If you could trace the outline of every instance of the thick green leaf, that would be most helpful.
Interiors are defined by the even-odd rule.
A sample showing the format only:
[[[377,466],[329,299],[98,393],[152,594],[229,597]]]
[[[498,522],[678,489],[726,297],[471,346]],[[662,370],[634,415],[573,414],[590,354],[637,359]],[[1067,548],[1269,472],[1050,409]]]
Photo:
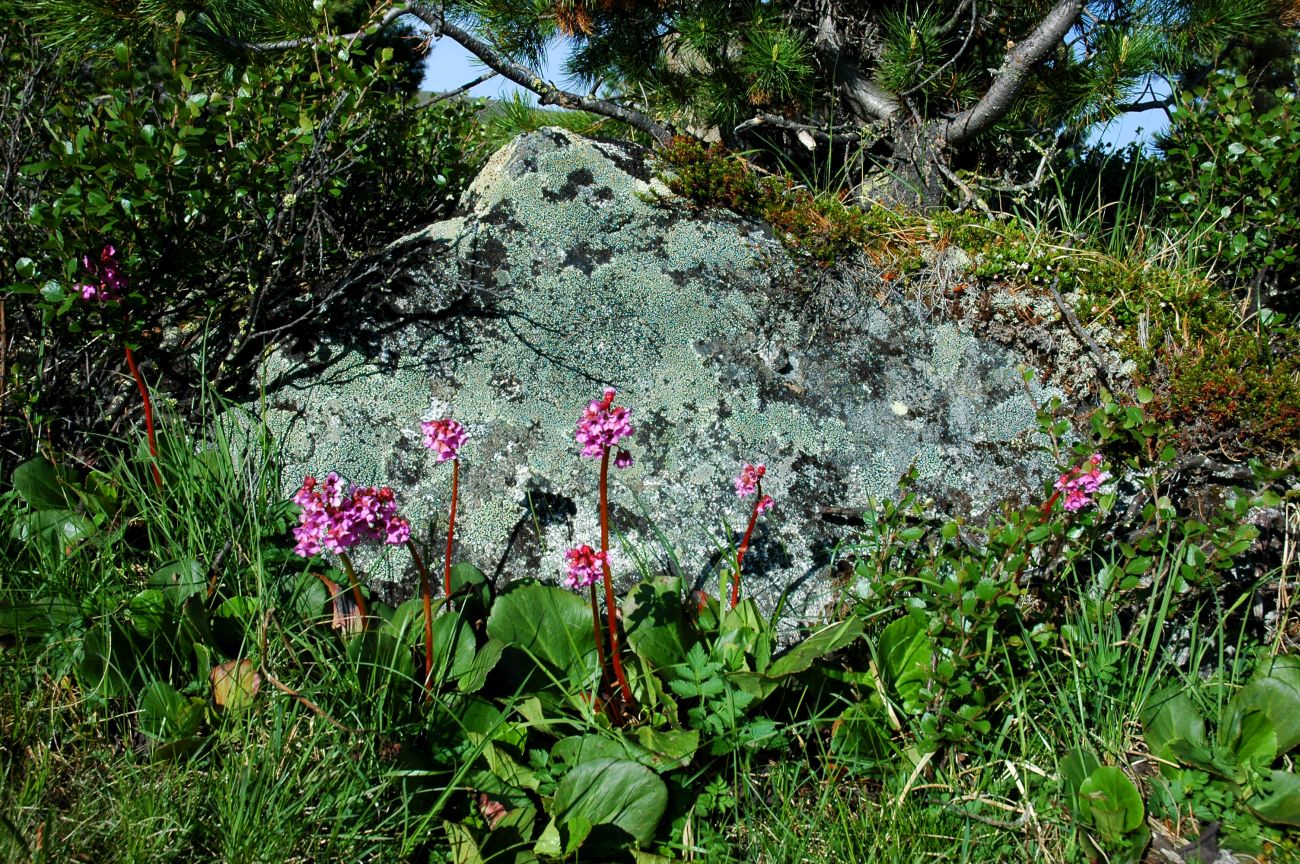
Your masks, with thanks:
[[[13,470],[12,481],[15,491],[33,508],[39,510],[59,510],[73,508],[78,498],[69,485],[69,479],[62,470],[43,457],[37,457],[23,463]]]
[[[622,605],[624,626],[629,647],[656,670],[666,669],[684,661],[690,642],[680,590],[680,580],[661,578],[651,581],[640,582],[628,593]]]
[[[651,766],[660,771],[687,766],[700,745],[700,734],[698,730],[677,730],[673,729],[657,730],[646,725],[636,731],[637,740],[641,747],[655,758]]]
[[[1059,770],[1066,791],[1072,796],[1076,796],[1083,784],[1094,771],[1101,767],[1100,761],[1092,751],[1078,748],[1073,748],[1060,763]]]
[[[15,519],[10,530],[11,538],[26,543],[48,545],[55,553],[66,554],[71,552],[75,544],[96,534],[97,529],[93,522],[84,516],[69,510],[45,509],[23,514]]]
[[[500,660],[506,644],[496,639],[490,639],[477,650],[469,667],[459,678],[457,682],[457,689],[464,693],[474,693],[481,689],[486,682],[488,676]]]
[[[90,628],[82,638],[81,655],[77,668],[77,678],[82,687],[107,698],[126,696],[131,690],[129,679],[135,675],[134,646],[124,635],[109,623],[101,623]]]
[[[508,810],[497,818],[490,831],[481,844],[481,853],[488,864],[532,864],[538,860],[530,848],[537,812],[531,805]]]
[[[476,637],[471,627],[460,613],[453,611],[436,616],[433,621],[433,651],[434,663],[432,680],[436,682],[452,679],[459,679],[471,673],[475,657]],[[423,613],[418,620],[420,658],[424,657],[424,634]]]
[[[1263,769],[1268,768],[1278,754],[1278,741],[1274,724],[1267,714],[1258,710],[1250,710],[1241,716],[1238,733],[1231,745],[1231,752],[1240,765],[1252,764]]]
[[[861,619],[854,617],[828,626],[807,637],[772,662],[766,673],[770,677],[779,678],[805,671],[817,660],[848,645],[862,635],[863,627]]]
[[[740,600],[737,606],[723,613],[718,628],[719,635],[714,647],[713,655],[715,659],[720,660],[726,670],[765,673],[770,663],[774,638],[771,628],[751,597]]]
[[[169,684],[161,681],[154,681],[145,687],[138,701],[140,730],[148,737],[159,740],[170,741],[192,737],[197,733],[203,717],[204,705],[202,701],[185,698]]]
[[[1221,735],[1239,736],[1239,725],[1244,722],[1244,715],[1257,710],[1267,716],[1276,736],[1276,755],[1285,754],[1300,743],[1300,670],[1294,664],[1296,658],[1278,657],[1264,663],[1259,673],[1240,690],[1229,702],[1221,722]]]
[[[136,632],[143,636],[152,636],[160,633],[171,618],[168,614],[168,605],[164,593],[160,590],[151,588],[140,592],[133,596],[129,602],[128,609],[129,620]]]
[[[1101,838],[1108,842],[1113,842],[1144,825],[1145,813],[1141,795],[1131,779],[1118,768],[1110,766],[1102,766],[1095,769],[1081,785],[1078,794],[1080,812]]]
[[[81,616],[80,608],[67,598],[58,595],[51,597],[40,597],[26,601],[0,600],[0,635],[24,639],[32,639],[41,637],[53,630],[78,620]]]
[[[484,864],[484,860],[479,851],[478,845],[468,827],[460,823],[444,821],[443,825],[446,832],[450,848],[452,864]]]
[[[552,759],[572,767],[582,763],[602,759],[612,759],[617,760],[631,758],[627,748],[621,739],[595,734],[569,736],[559,740],[550,750]]]
[[[1265,794],[1262,798],[1250,800],[1251,809],[1262,819],[1273,824],[1300,827],[1300,777],[1288,771],[1275,770],[1270,772]]]
[[[486,626],[491,637],[521,650],[545,665],[551,673],[564,680],[573,676],[584,682],[590,682],[599,673],[595,650],[592,615],[588,602],[576,594],[557,587],[531,584],[510,588],[496,600]]]
[[[895,697],[905,712],[914,713],[924,708],[920,692],[929,681],[933,656],[933,648],[922,623],[912,616],[891,623],[882,633],[877,646],[877,661],[881,678],[890,696]]]
[[[561,779],[552,802],[552,812],[559,827],[563,829],[584,821],[594,828],[613,825],[639,843],[645,843],[651,840],[667,806],[667,786],[653,771],[634,761],[613,759],[597,759],[579,764]],[[615,837],[601,837],[604,842],[614,843]]]
[[[162,590],[172,603],[179,604],[189,597],[206,591],[207,576],[206,571],[200,562],[192,558],[173,561],[160,567],[150,578],[149,583],[150,587]]]
[[[1157,692],[1150,697],[1140,714],[1149,750],[1155,757],[1172,762],[1177,760],[1179,751],[1185,754],[1190,750],[1202,751],[1208,748],[1203,719],[1181,686],[1175,685]],[[1175,748],[1181,742],[1184,746]]]
[[[850,706],[843,711],[832,726],[831,751],[838,759],[850,759],[860,763],[859,767],[868,767],[876,764],[893,762],[898,759],[897,749],[891,740],[891,731],[888,719],[881,708],[868,700]]]

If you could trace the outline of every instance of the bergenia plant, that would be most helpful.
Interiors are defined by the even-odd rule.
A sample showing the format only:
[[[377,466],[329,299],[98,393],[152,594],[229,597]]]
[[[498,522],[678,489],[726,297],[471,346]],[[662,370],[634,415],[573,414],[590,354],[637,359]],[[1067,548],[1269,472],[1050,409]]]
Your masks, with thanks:
[[[1108,473],[1101,471],[1102,456],[1095,452],[1083,465],[1074,467],[1059,476],[1054,485],[1054,493],[1043,506],[1043,514],[1048,514],[1057,500],[1063,497],[1063,508],[1067,511],[1075,513],[1092,504],[1093,499],[1102,484],[1112,476]]]
[[[349,486],[338,474],[331,472],[322,480],[308,475],[291,500],[303,509],[299,516],[299,524],[292,530],[296,541],[294,552],[304,557],[312,557],[324,551],[337,555],[348,577],[363,629],[366,625],[367,611],[357,576],[347,551],[361,542],[370,541],[394,545],[410,543],[409,521],[399,515],[394,493],[390,487]]]
[[[562,581],[564,586],[572,590],[587,589],[589,593],[593,622],[594,641],[602,680],[607,678],[608,672],[601,630],[601,623],[595,587],[596,583],[601,577],[601,571],[608,557],[606,552],[597,552],[590,545],[584,544],[565,551],[565,575]]]
[[[80,263],[90,278],[74,288],[83,301],[90,303],[121,303],[128,282],[121,271],[116,248],[112,245],[105,245],[96,259],[84,254]],[[141,395],[148,446],[153,461],[150,466],[155,484],[161,487],[162,479],[157,462],[158,454],[151,401],[147,387],[140,373],[131,346],[123,337],[123,346],[127,365]]]
[[[611,387],[605,387],[601,399],[590,402],[577,424],[575,438],[582,448],[582,458],[601,459],[599,479],[600,551],[598,560],[603,575],[608,629],[608,655],[624,704],[634,706],[633,696],[622,665],[618,633],[617,611],[608,556],[609,519],[608,510],[608,472],[612,451],[616,453],[615,466],[621,468],[631,467],[633,461],[631,455],[625,451],[615,449],[621,440],[633,434],[629,408],[612,404],[617,391]],[[595,609],[594,581],[591,586],[593,609]]]
[[[766,471],[765,464],[746,464],[734,481],[736,495],[742,499],[755,496],[747,528],[737,552],[730,599],[730,608],[734,609],[739,600],[740,585],[743,560],[749,547],[758,516],[773,506],[775,500],[769,495],[763,494],[761,483]]]
[[[459,465],[458,451],[465,443],[468,436],[462,424],[449,418],[421,422],[424,446],[434,451],[438,463],[450,461],[452,465],[452,485],[444,564],[444,598],[449,610],[451,602],[451,568],[458,495]],[[432,672],[433,648],[431,588],[426,570],[415,546],[412,542],[409,547],[421,576],[421,585],[425,622],[426,648],[426,689]]]

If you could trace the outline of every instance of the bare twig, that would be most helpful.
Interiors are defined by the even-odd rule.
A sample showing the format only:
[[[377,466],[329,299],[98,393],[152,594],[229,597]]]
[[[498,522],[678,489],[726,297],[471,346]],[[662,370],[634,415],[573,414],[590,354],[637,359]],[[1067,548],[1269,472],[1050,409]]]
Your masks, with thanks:
[[[294,699],[325,721],[339,730],[352,735],[362,735],[365,730],[357,729],[347,726],[336,720],[318,705],[308,698],[284,684],[263,666],[260,670],[261,675],[277,689]]]
[[[1102,350],[1078,319],[1074,312],[1063,299],[1058,289],[1060,278],[1059,273],[1049,286],[1049,290],[1058,307],[1071,330],[1084,342],[1093,356],[1100,376],[1107,387],[1113,387],[1109,368],[1105,361]]]
[[[477,86],[497,76],[499,73],[495,71],[490,71],[459,87],[454,90],[439,94],[425,103],[420,107],[425,108],[459,96],[467,92]]]

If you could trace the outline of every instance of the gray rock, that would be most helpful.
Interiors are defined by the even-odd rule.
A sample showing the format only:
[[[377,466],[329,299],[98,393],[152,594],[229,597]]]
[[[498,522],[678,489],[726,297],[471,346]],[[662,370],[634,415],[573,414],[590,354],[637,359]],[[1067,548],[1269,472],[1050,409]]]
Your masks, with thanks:
[[[494,156],[463,198],[458,216],[400,240],[387,251],[383,283],[363,300],[339,305],[308,345],[280,351],[266,363],[266,423],[283,439],[286,495],[308,474],[336,470],[355,483],[392,483],[422,542],[442,543],[451,472],[420,445],[419,421],[451,413],[471,430],[462,458],[457,560],[473,562],[495,577],[558,579],[565,547],[598,541],[597,464],[580,458],[572,433],[583,406],[609,384],[632,410],[634,468],[611,472],[615,572],[627,583],[640,571],[678,570],[688,583],[714,591],[750,511],[734,494],[732,480],[744,462],[764,462],[776,507],[762,517],[746,562],[745,591],[771,612],[785,594],[784,632],[821,617],[834,596],[828,564],[854,536],[852,526],[824,518],[823,507],[856,508],[895,492],[899,476],[915,464],[921,489],[941,510],[980,517],[995,501],[1037,491],[1050,466],[1038,450],[1035,409],[1051,392],[1023,381],[1017,355],[959,325],[918,315],[904,303],[882,304],[859,279],[800,273],[766,227],[717,210],[701,214],[672,199],[631,145],[592,142],[553,128],[520,137]],[[382,560],[363,561],[372,580],[392,582],[391,594],[408,597],[415,580],[402,550],[390,549]]]

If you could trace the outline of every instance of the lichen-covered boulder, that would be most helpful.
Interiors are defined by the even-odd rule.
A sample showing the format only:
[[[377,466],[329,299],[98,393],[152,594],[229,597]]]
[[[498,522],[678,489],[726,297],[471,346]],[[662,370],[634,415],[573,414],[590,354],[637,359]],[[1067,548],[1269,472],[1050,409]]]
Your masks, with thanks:
[[[495,155],[462,199],[460,215],[398,241],[385,253],[381,283],[364,298],[340,305],[312,338],[274,355],[264,370],[266,421],[284,440],[286,493],[306,474],[336,470],[354,482],[393,484],[420,540],[435,550],[443,535],[451,472],[420,445],[419,421],[450,414],[468,426],[472,439],[463,447],[457,559],[475,563],[492,577],[558,579],[565,547],[598,541],[597,464],[580,458],[573,432],[581,410],[609,384],[632,410],[634,467],[610,472],[615,572],[625,582],[645,571],[678,571],[689,584],[714,592],[750,512],[734,493],[733,479],[746,461],[768,465],[763,489],[777,502],[761,519],[745,563],[745,592],[771,611],[783,595],[786,632],[823,614],[834,590],[828,570],[837,548],[854,540],[853,526],[825,518],[825,507],[849,510],[895,492],[899,476],[915,465],[920,489],[941,508],[980,516],[995,501],[1037,490],[1049,467],[1037,450],[1036,403],[1046,395],[1025,382],[1015,354],[952,323],[930,321],[904,304],[884,304],[848,280],[799,273],[767,228],[722,212],[698,213],[673,200],[632,146],[594,142],[551,128],[520,138]],[[408,596],[415,579],[401,549],[392,549],[385,560],[366,562],[373,579],[403,584],[390,593]]]

